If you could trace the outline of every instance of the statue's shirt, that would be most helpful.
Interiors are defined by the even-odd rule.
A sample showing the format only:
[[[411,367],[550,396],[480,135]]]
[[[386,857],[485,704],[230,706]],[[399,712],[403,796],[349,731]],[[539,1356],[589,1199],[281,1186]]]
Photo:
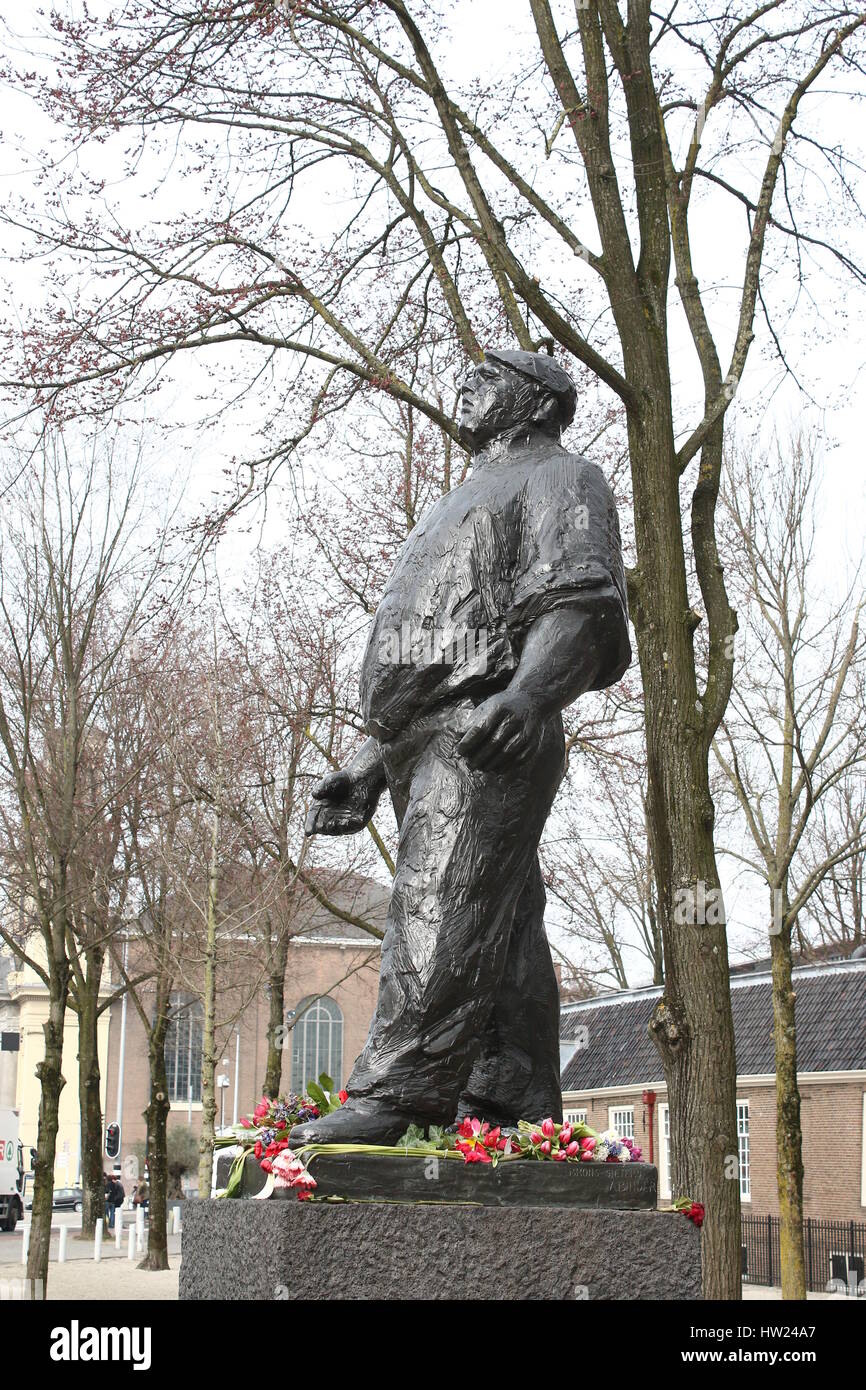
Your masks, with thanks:
[[[536,618],[564,604],[604,604],[625,633],[627,609],[618,519],[612,494],[598,467],[550,442],[525,448],[473,471],[465,482],[433,503],[407,537],[375,615],[361,670],[360,689],[362,711],[368,731],[381,739],[393,738],[417,716],[453,697],[490,693],[505,686],[518,663],[526,630]],[[598,679],[598,688],[610,684],[622,674],[621,664]]]

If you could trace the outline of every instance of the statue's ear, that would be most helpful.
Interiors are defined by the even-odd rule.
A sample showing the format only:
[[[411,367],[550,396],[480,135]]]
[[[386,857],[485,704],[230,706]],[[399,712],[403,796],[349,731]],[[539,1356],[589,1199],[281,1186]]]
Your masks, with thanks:
[[[554,396],[548,392],[544,392],[541,396],[532,417],[533,423],[548,431],[559,430],[560,426],[560,417],[559,404]]]

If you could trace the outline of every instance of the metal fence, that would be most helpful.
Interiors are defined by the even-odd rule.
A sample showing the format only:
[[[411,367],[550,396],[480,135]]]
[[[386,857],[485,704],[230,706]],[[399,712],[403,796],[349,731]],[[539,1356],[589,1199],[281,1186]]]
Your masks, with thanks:
[[[834,1290],[860,1296],[866,1295],[864,1272],[866,1265],[866,1224],[849,1221],[836,1221],[805,1218],[804,1223],[804,1245],[807,1289],[818,1292]],[[781,1284],[780,1240],[780,1221],[779,1217],[742,1215],[741,1271],[744,1282],[777,1287]]]

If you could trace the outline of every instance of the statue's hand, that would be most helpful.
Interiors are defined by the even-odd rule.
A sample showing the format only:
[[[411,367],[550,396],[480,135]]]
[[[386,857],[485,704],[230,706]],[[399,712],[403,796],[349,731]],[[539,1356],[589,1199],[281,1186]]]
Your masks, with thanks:
[[[337,771],[327,775],[313,788],[312,795],[315,804],[310,807],[305,826],[305,835],[310,836],[317,834],[337,835],[355,833],[366,825],[374,814],[381,789],[381,782],[366,775],[353,773],[351,769]]]
[[[497,771],[509,764],[519,762],[529,756],[538,748],[542,733],[542,721],[534,699],[523,692],[507,690],[489,698],[476,708],[468,728],[457,745],[457,751],[476,770]]]

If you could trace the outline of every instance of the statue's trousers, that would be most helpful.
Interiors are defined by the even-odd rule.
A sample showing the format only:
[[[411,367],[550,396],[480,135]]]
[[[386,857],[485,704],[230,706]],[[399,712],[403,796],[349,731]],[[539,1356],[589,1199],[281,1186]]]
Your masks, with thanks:
[[[472,770],[455,749],[475,709],[472,700],[463,699],[419,719],[395,739],[382,744],[384,764],[400,830],[395,878],[383,946],[379,998],[368,1038],[347,1085],[352,1098],[382,1099],[429,1123],[449,1123],[466,1112],[494,1122],[513,1123],[519,1118],[561,1117],[558,989],[543,922],[545,896],[537,855],[538,843],[564,768],[564,743],[561,719],[557,714],[546,723],[539,751],[525,762],[494,772]]]

